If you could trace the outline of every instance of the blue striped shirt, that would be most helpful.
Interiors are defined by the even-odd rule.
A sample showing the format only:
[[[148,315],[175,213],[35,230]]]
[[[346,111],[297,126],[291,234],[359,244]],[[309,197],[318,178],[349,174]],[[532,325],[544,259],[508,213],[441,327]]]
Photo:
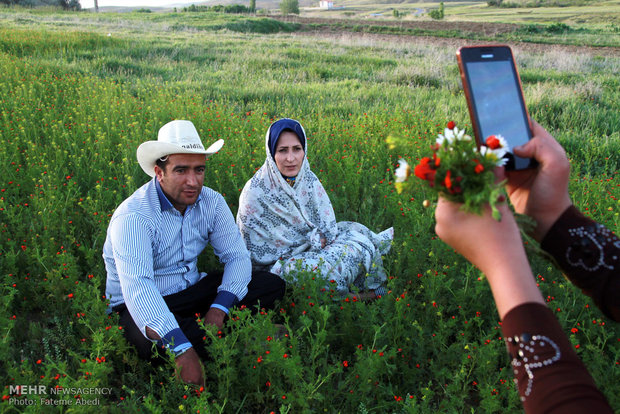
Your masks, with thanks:
[[[197,257],[209,243],[224,266],[223,279],[212,307],[216,307],[225,311],[245,297],[251,276],[251,263],[249,254],[231,212],[222,195],[204,186],[197,201],[187,207],[184,215],[174,208],[161,190],[158,182],[155,178],[137,190],[118,207],[111,218],[103,251],[103,256],[107,272],[106,296],[110,301],[110,308],[124,303],[140,331],[146,336],[145,327],[152,328],[162,339],[163,346],[174,342],[174,351],[178,352],[191,346],[162,297],[187,289],[208,275],[197,270]]]

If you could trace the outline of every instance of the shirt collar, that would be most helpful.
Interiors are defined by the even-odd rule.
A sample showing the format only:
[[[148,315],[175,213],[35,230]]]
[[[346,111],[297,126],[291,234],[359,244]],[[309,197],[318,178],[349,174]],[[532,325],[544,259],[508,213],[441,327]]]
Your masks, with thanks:
[[[161,211],[165,211],[170,209],[174,207],[164,194],[159,182],[156,177],[154,179],[157,192],[160,203]]]
[[[168,199],[161,188],[160,184],[156,176],[154,179],[157,193],[160,202],[161,212],[166,211],[174,207],[172,204]],[[199,194],[195,204],[197,204],[201,199],[201,194]]]

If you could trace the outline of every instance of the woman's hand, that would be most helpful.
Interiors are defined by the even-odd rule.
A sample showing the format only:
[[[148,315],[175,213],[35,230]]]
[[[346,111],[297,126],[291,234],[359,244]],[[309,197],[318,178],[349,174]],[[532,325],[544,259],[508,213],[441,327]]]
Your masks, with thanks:
[[[538,223],[532,237],[541,242],[547,232],[564,211],[572,204],[568,192],[568,184],[570,172],[570,165],[564,150],[558,142],[541,126],[532,120],[533,131],[533,138],[527,143],[513,149],[515,154],[522,157],[536,159],[539,163],[539,168],[505,172],[508,179],[506,188],[516,212],[532,217]]]
[[[497,205],[502,217],[501,221],[496,221],[491,214],[491,209],[487,206],[482,216],[463,212],[459,209],[461,205],[450,202],[440,197],[436,210],[436,233],[440,238],[482,271],[486,275],[492,290],[498,311],[501,319],[511,309],[521,304],[529,302],[539,302],[545,304],[542,296],[538,290],[527,259],[518,227],[511,211],[504,202]]]
[[[503,217],[499,222],[492,218],[490,209],[487,205],[483,215],[469,214],[460,210],[461,205],[440,197],[436,210],[436,223],[435,230],[438,236],[473,264],[485,273],[490,272],[499,267],[503,267],[508,260],[514,260],[512,256],[517,256],[517,251],[524,251],[518,227],[511,212],[506,203],[498,203],[498,208]]]

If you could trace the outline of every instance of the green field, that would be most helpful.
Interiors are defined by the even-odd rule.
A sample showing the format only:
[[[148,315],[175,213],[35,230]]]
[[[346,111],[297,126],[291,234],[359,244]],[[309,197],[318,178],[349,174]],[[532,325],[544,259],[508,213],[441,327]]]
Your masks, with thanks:
[[[565,0],[542,2],[543,6],[537,7],[527,6],[534,1],[518,0],[502,0],[506,3],[518,4],[522,7],[488,7],[487,1],[460,1],[445,1],[445,20],[452,21],[495,22],[510,23],[550,23],[561,22],[567,24],[581,24],[586,23],[597,26],[616,25],[620,24],[620,1],[616,0],[593,1]],[[318,17],[336,16],[341,17],[369,17],[374,14],[378,18],[386,19],[393,18],[393,9],[406,14],[399,20],[410,21],[421,20],[428,17],[427,11],[439,7],[439,1],[403,2],[375,2],[368,0],[344,0],[334,2],[334,6],[344,7],[336,10],[326,11],[317,10],[311,7],[303,8],[302,15]]]
[[[0,377],[3,387],[1,412],[81,412],[75,401],[98,403],[89,410],[108,412],[268,413],[331,412],[353,413],[520,412],[520,405],[492,297],[483,276],[434,235],[433,208],[424,209],[421,202],[431,196],[421,182],[408,194],[395,192],[392,173],[400,156],[413,164],[424,155],[448,120],[468,128],[468,116],[454,55],[462,30],[450,37],[439,29],[436,37],[388,36],[332,26],[327,34],[304,29],[303,23],[202,13],[73,14],[0,8],[0,181]],[[237,310],[220,336],[213,328],[205,331],[214,361],[206,365],[207,387],[201,391],[177,382],[170,366],[155,368],[140,361],[124,339],[115,316],[105,316],[105,272],[101,252],[109,218],[118,204],[148,179],[134,159],[138,144],[156,138],[158,128],[171,119],[192,119],[206,144],[223,137],[226,147],[208,161],[205,184],[223,194],[235,214],[240,190],[264,160],[264,134],[272,120],[285,116],[299,119],[308,133],[308,159],[330,196],[338,220],[356,220],[376,231],[395,226],[395,242],[385,260],[390,294],[372,303],[334,300],[314,274],[301,274],[299,283],[291,286],[277,310],[254,316]],[[617,233],[620,227],[620,58],[613,44],[601,49],[539,44],[536,31],[519,25],[524,34],[517,40],[504,39],[514,46],[530,114],[565,146],[572,164],[570,190],[576,206]],[[531,262],[542,291],[583,361],[614,409],[620,411],[620,327],[603,314],[532,248]],[[11,396],[11,385],[105,389],[108,393],[55,396],[65,406],[42,406],[38,396]],[[616,46],[618,35],[613,26],[580,24],[557,36],[557,44],[592,46],[597,33]],[[384,139],[390,134],[408,138],[409,146],[389,151]],[[220,266],[210,253],[201,258],[201,269]],[[287,326],[287,336],[273,341],[276,322]],[[27,406],[15,402],[34,398],[37,405]]]

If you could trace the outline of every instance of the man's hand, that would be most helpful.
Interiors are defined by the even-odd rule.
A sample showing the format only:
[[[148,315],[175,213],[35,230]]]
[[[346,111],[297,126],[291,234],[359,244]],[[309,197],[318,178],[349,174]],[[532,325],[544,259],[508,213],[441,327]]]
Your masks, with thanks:
[[[533,235],[536,240],[541,241],[547,232],[563,212],[572,204],[568,192],[568,183],[570,171],[570,165],[564,150],[558,142],[542,127],[532,120],[533,131],[533,138],[527,143],[519,147],[514,148],[514,154],[523,157],[536,159],[540,164],[538,168],[518,171],[506,172],[508,180],[506,188],[511,201],[517,213],[525,214],[533,218],[538,223]]]
[[[205,316],[205,323],[210,324],[217,326],[218,328],[222,328],[224,320],[227,315],[225,312],[220,309],[213,307],[211,307]]]
[[[204,379],[201,362],[198,355],[194,349],[195,348],[190,348],[175,359],[176,367],[176,374],[183,382],[197,385],[204,386]]]

